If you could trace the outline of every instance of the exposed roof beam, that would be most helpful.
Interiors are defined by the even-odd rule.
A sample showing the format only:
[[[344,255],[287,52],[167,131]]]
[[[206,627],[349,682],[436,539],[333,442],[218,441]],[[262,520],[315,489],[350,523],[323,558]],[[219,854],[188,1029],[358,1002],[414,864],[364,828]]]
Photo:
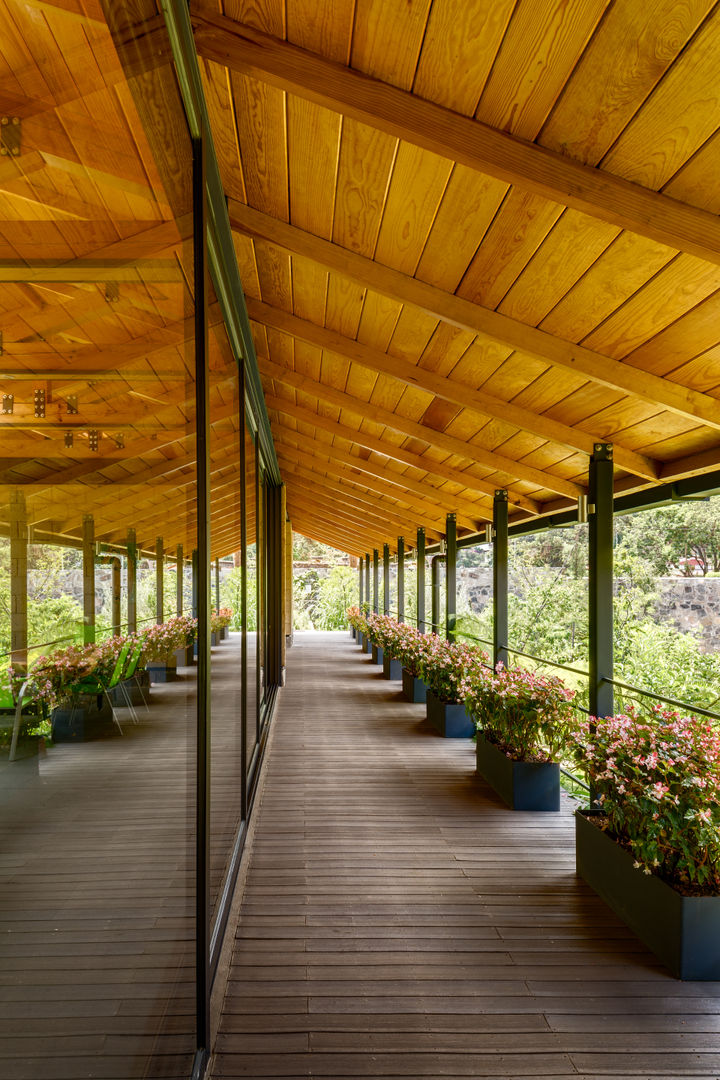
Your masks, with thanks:
[[[285,384],[301,390],[322,401],[331,403],[341,409],[353,412],[360,417],[385,426],[395,431],[418,439],[483,467],[571,498],[576,498],[585,492],[584,487],[496,453],[474,443],[464,441],[412,420],[392,411],[361,400],[346,392],[337,390],[300,373],[259,357],[259,365],[261,372]],[[504,480],[496,483],[495,488],[507,486]]]
[[[439,289],[237,202],[230,199],[229,209],[232,226],[248,235],[260,237],[291,253],[302,255],[370,289],[402,303],[415,306],[432,316],[462,329],[481,334],[548,363],[571,370],[591,381],[648,402],[660,410],[666,409],[694,422],[699,422],[720,430],[720,409],[717,399],[573,343]]]
[[[192,18],[199,55],[246,74],[477,171],[486,174],[635,233],[713,263],[720,263],[720,221],[716,215],[683,203],[484,124],[266,34],[211,11],[210,6],[194,4]]]
[[[421,470],[425,473],[443,478],[468,490],[480,492],[485,496],[493,497],[497,486],[478,479],[466,471],[455,469],[394,445],[387,440],[378,439],[361,430],[354,429],[321,416],[307,409],[273,395],[266,395],[267,406],[297,421],[339,437],[354,445],[363,447]],[[510,489],[507,495],[511,504],[535,514],[539,512],[541,506],[537,502]],[[483,512],[478,508],[479,516]]]
[[[425,369],[420,366],[372,348],[338,333],[246,296],[247,311],[252,320],[357,363],[373,371],[389,375],[408,385],[420,388],[448,401],[486,416],[497,418],[528,432],[572,450],[592,454],[595,443],[602,439],[557,421]],[[616,466],[651,480],[658,478],[659,463],[614,443],[614,458]]]
[[[492,514],[490,507],[475,506],[469,500],[461,499],[424,481],[416,481],[405,473],[399,473],[375,462],[340,450],[335,446],[315,440],[309,441],[298,432],[283,430],[275,432],[275,443],[279,448],[288,447],[296,460],[313,471],[319,470],[324,475],[362,487],[408,504],[418,512],[423,520],[440,527],[442,512],[457,512],[459,521],[472,530],[477,527],[479,520],[491,520]]]

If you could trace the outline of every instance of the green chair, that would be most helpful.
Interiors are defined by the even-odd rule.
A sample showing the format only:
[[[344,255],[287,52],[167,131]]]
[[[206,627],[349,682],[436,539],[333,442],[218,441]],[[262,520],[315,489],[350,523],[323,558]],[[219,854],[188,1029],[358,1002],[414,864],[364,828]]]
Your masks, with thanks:
[[[135,676],[142,654],[145,642],[144,635],[135,640],[132,650],[127,657],[127,662],[118,682],[118,690],[125,700],[125,704],[130,710],[134,723],[140,723],[127,688],[126,683]],[[138,682],[138,687],[145,707],[148,711],[148,704],[142,687]]]
[[[70,688],[73,696],[73,703],[70,722],[72,724],[76,707],[75,702],[76,697],[83,694],[89,696],[97,695],[99,704],[103,695],[106,695],[111,709],[113,720],[121,735],[123,734],[121,725],[109,691],[119,684],[132,642],[128,640],[124,644],[119,653],[113,670],[108,680],[104,682],[98,675],[88,675],[81,679]]]

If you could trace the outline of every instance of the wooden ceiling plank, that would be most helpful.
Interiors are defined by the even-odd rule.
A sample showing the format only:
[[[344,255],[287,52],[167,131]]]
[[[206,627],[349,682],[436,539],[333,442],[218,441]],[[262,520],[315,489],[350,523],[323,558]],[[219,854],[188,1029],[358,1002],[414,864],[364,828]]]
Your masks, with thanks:
[[[485,449],[473,443],[465,442],[408,419],[396,413],[362,401],[349,394],[336,390],[271,361],[260,360],[260,370],[278,380],[348,411],[354,412],[362,418],[369,419],[404,434],[418,439],[482,466],[569,497],[575,498],[584,493],[584,487],[561,479],[550,473],[541,471]]]
[[[473,410],[485,416],[498,418],[571,450],[580,450],[590,455],[599,436],[594,436],[486,393],[461,384],[404,360],[370,348],[356,341],[258,301],[246,298],[250,318],[326,350],[335,352],[374,371],[382,372],[406,383],[428,391],[443,399]],[[614,454],[617,466],[650,479],[657,479],[658,463],[616,444]]]
[[[394,473],[370,460],[341,451],[337,447],[316,441],[308,442],[297,432],[281,431],[277,433],[276,444],[279,448],[287,447],[297,461],[312,470],[319,469],[351,484],[373,489],[393,500],[398,498],[406,502],[421,514],[424,520],[441,525],[441,511],[457,512],[468,528],[475,528],[480,520],[490,520],[492,513],[489,507],[480,507],[426,483],[418,482],[404,473]]]
[[[484,482],[465,472],[447,466],[369,435],[365,432],[357,430],[319,416],[312,411],[285,401],[269,394],[266,399],[268,407],[315,428],[324,430],[347,441],[419,469],[424,473],[433,474],[469,490],[479,492],[492,498],[497,489],[494,485]],[[509,502],[532,513],[538,513],[540,506],[538,502],[508,490]]]
[[[191,13],[199,55],[297,95],[473,169],[608,222],[711,262],[720,263],[720,223],[716,216],[680,202],[491,127],[267,35],[213,12],[207,4],[194,4]]]
[[[460,328],[484,335],[544,361],[571,370],[587,379],[716,428],[720,430],[720,412],[715,399],[576,344],[564,340],[393,270],[231,200],[229,208],[232,227],[253,235],[258,235],[287,250],[315,260],[353,280]]]

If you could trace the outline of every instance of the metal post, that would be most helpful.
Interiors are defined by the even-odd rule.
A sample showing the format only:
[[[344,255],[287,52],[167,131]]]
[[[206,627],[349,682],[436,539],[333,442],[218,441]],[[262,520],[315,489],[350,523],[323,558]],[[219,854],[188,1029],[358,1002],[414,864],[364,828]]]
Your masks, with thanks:
[[[370,566],[371,558],[369,553],[366,553],[365,560],[365,588],[366,600],[365,602],[367,611],[369,612],[371,608],[371,603]]]
[[[397,590],[398,622],[404,622],[405,614],[405,602],[404,559],[405,552],[404,547],[404,537],[400,536],[397,539]]]
[[[387,617],[390,613],[390,555],[389,546],[386,542],[383,546],[383,614]]]
[[[439,554],[432,557],[431,562],[431,629],[434,634],[439,634],[440,628],[440,612],[441,582],[440,573],[441,565],[446,561],[446,554]]]
[[[128,633],[133,634],[137,632],[137,553],[136,531],[129,527],[126,540],[127,560],[127,613]]]
[[[184,599],[184,566],[183,545],[178,543],[176,553],[176,615],[180,617],[183,613]]]
[[[613,675],[613,449],[611,444],[597,444],[590,460],[589,483],[589,668],[590,675],[589,694],[589,710],[591,715],[601,717],[612,715],[614,710]]]
[[[28,529],[25,497],[21,491],[13,491],[11,495],[10,508],[10,564],[11,570],[10,581],[11,603],[10,619],[11,641],[11,663],[16,675],[23,675],[27,670],[27,658],[28,636],[27,611],[28,572],[27,568],[28,546]]]
[[[161,624],[164,620],[164,549],[162,537],[157,537],[155,550],[156,554],[156,622]]]
[[[92,515],[84,515],[83,520],[83,547],[82,551],[83,565],[83,639],[85,644],[95,643],[95,548],[94,519]]]
[[[215,560],[215,609],[218,613],[220,609],[220,564],[219,558]]]
[[[446,543],[447,547],[446,566],[446,620],[445,635],[448,642],[453,642],[455,638],[456,610],[456,573],[457,551],[457,530],[455,514],[446,514]]]
[[[358,605],[361,612],[363,608],[363,578],[364,562],[361,555],[358,562]]]
[[[120,636],[121,632],[121,561],[119,557],[113,557],[111,561],[112,601],[111,613],[112,629],[113,636]]]
[[[493,614],[494,665],[506,666],[508,658],[508,496],[506,490],[496,490],[493,503]]]
[[[372,611],[377,614],[379,609],[379,554],[378,549],[373,549],[373,582],[372,605]]]
[[[209,793],[210,728],[210,525],[209,424],[208,306],[206,173],[205,140],[202,134],[192,139],[193,161],[193,265],[194,299],[196,453],[196,528],[197,542],[195,584],[198,624],[196,785],[196,1017],[198,1048],[208,1053],[211,1039],[210,1020],[210,820]]]
[[[192,551],[191,562],[191,610],[192,618],[196,619],[198,616],[198,553],[196,549]]]
[[[417,579],[416,583],[417,591],[417,627],[419,631],[425,632],[426,626],[426,590],[425,567],[425,552],[426,540],[424,528],[420,527],[417,531]]]

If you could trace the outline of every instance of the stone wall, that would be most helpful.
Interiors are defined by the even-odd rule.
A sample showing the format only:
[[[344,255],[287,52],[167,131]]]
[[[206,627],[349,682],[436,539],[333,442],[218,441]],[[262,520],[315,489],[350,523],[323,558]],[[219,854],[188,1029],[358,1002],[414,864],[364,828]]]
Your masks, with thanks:
[[[658,589],[660,600],[655,611],[659,621],[671,623],[684,632],[695,632],[706,652],[720,652],[720,578],[685,578],[670,577],[658,579]],[[458,587],[461,598],[471,611],[480,611],[493,601],[492,570],[459,568],[458,573]],[[511,593],[520,594],[519,587],[511,580],[508,588]]]

